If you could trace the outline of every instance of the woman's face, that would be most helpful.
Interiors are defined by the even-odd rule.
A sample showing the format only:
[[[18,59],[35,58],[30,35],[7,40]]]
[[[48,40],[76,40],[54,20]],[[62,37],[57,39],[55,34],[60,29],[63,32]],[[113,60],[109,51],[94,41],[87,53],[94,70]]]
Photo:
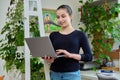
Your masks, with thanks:
[[[71,25],[71,16],[68,14],[66,9],[62,9],[62,8],[56,11],[57,16],[57,20],[60,26],[63,28],[67,27]]]

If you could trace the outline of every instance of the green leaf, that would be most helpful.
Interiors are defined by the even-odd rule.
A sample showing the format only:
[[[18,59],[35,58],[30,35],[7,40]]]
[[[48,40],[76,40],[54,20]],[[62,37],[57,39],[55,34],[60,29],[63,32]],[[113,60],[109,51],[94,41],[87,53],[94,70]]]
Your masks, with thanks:
[[[83,3],[83,0],[79,0],[79,3]]]

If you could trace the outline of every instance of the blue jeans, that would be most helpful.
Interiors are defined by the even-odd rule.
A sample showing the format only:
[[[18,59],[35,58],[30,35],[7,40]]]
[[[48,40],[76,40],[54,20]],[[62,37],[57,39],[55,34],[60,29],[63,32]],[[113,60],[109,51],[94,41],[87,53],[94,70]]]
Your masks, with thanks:
[[[78,71],[72,72],[58,72],[50,71],[50,80],[81,80],[80,71],[79,69]]]

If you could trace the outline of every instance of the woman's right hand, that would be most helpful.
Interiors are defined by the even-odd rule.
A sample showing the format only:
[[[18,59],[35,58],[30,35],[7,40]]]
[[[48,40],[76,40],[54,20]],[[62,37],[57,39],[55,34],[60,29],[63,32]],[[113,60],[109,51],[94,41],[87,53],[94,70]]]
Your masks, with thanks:
[[[55,58],[53,57],[48,57],[44,56],[46,57],[43,57],[41,58],[45,60],[49,63],[53,63]]]

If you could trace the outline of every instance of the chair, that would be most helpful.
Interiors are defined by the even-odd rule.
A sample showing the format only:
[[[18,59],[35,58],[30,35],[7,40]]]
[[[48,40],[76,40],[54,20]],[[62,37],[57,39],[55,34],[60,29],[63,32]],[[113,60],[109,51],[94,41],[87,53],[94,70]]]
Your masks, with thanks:
[[[98,80],[118,80],[118,78],[114,75],[113,75],[110,73],[105,74],[101,73],[97,73]]]

